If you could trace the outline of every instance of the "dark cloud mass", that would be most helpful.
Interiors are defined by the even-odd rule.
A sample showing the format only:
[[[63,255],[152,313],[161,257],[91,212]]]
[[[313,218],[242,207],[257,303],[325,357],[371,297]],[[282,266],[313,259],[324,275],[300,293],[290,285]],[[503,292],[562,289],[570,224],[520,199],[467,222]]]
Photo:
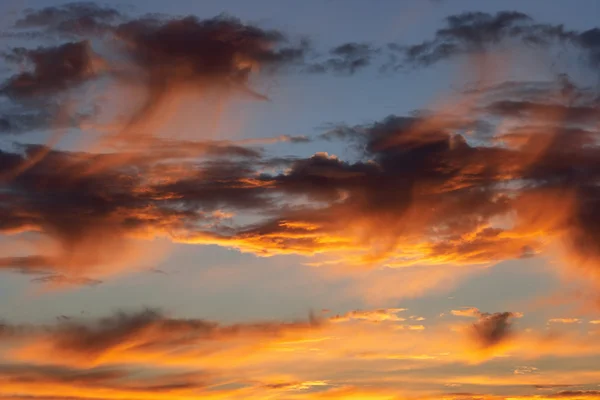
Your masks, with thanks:
[[[579,32],[567,29],[562,25],[555,25],[536,22],[531,16],[520,12],[510,11],[502,11],[495,14],[480,12],[468,12],[450,16],[445,19],[446,26],[437,30],[433,39],[418,44],[405,46],[394,44],[390,45],[390,50],[401,55],[400,65],[396,64],[396,68],[401,66],[422,65],[426,66],[461,55],[478,54],[491,50],[496,46],[504,44],[508,41],[527,46],[547,47],[556,44],[570,44],[582,49],[588,53],[592,62],[597,62],[598,42],[594,30]]]
[[[212,359],[220,359],[230,354],[252,354],[258,346],[318,330],[322,322],[314,318],[292,322],[274,321],[241,323],[228,325],[201,319],[172,318],[156,310],[147,309],[136,312],[116,312],[108,317],[88,319],[62,316],[50,324],[26,325],[0,324],[0,346],[8,346],[20,355],[16,359],[8,355],[7,361],[0,366],[0,387],[4,396],[14,394],[15,398],[57,399],[76,398],[104,399],[107,394],[127,399],[167,397],[194,398],[210,395],[209,386],[218,386],[222,381],[222,374],[206,370]],[[238,376],[235,380],[243,386],[254,384],[248,377]],[[179,368],[172,368],[180,363]]]
[[[104,78],[144,90],[137,108],[116,123],[116,132],[150,130],[143,136],[116,136],[111,152],[68,152],[44,146],[27,145],[0,152],[0,168],[4,189],[0,198],[1,230],[6,233],[31,232],[53,244],[31,257],[4,256],[1,267],[46,274],[40,280],[52,283],[85,282],[110,270],[111,255],[125,250],[137,240],[165,237],[178,242],[222,245],[264,256],[277,254],[332,255],[329,261],[397,266],[417,264],[485,264],[513,258],[531,257],[543,251],[548,240],[560,242],[575,265],[586,264],[600,257],[598,203],[598,96],[562,74],[553,82],[507,82],[465,91],[461,96],[477,99],[458,114],[422,110],[407,116],[392,115],[380,121],[352,126],[340,124],[324,132],[312,142],[335,141],[352,146],[356,156],[352,162],[320,151],[310,157],[269,157],[250,142],[173,140],[153,135],[151,129],[160,111],[182,92],[222,91],[229,94],[242,92],[264,99],[251,85],[251,74],[305,62],[306,43],[292,44],[281,31],[266,30],[223,15],[212,19],[154,17],[126,18],[112,9],[80,3],[29,12],[16,24],[22,27],[54,27],[67,20],[86,16],[108,25],[112,39],[104,44],[120,62],[95,52],[88,40],[35,49],[15,48],[4,53],[5,60],[30,62],[32,69],[9,78],[3,91],[17,102],[0,120],[0,129],[7,132],[26,131],[53,119],[41,112],[64,92],[99,77],[95,65],[101,65]],[[414,62],[428,64],[454,54],[487,50],[489,46],[507,39],[538,44],[567,40],[590,51],[596,48],[594,32],[579,33],[537,23],[528,16],[514,11],[494,14],[467,13],[449,17],[433,40],[404,50]],[[351,42],[335,47],[321,65],[326,69],[351,74],[366,66],[383,50],[365,43]],[[310,139],[283,135],[261,143],[304,143]],[[94,113],[70,119],[68,126],[93,121]],[[50,99],[29,109],[42,95]]]
[[[233,83],[244,83],[248,73],[254,64],[263,63],[283,63],[293,60],[294,53],[275,51],[273,47],[284,40],[283,34],[276,31],[267,31],[241,23],[238,19],[227,17],[218,17],[206,20],[199,20],[193,16],[177,20],[168,20],[164,22],[152,20],[135,20],[118,26],[115,31],[130,46],[129,50],[135,62],[145,69],[150,69],[149,74],[167,74],[170,68],[177,68],[189,74],[185,79],[191,79],[193,84],[195,79],[222,79],[229,80]],[[157,76],[156,80],[165,80],[168,76]]]
[[[40,151],[49,151],[43,159],[8,181],[2,198],[3,232],[35,231],[56,241],[56,253],[28,258],[5,258],[2,265],[22,271],[44,271],[60,275],[78,272],[103,271],[97,267],[110,261],[110,254],[123,245],[122,238],[144,238],[162,236],[189,243],[221,244],[262,255],[297,253],[301,254],[332,253],[351,263],[384,263],[393,266],[421,263],[485,263],[532,256],[543,250],[544,237],[561,241],[578,263],[599,258],[597,205],[600,198],[594,184],[598,176],[597,104],[583,93],[574,104],[547,100],[551,91],[515,105],[513,87],[507,87],[504,101],[499,88],[491,88],[491,101],[479,103],[469,118],[423,112],[408,117],[392,116],[372,124],[338,127],[324,134],[323,139],[347,140],[362,151],[361,161],[348,162],[322,152],[308,158],[270,159],[255,150],[224,142],[184,142],[147,139],[125,154],[69,153],[26,145],[21,153],[2,152],[0,162],[3,175],[18,169]],[[496,117],[527,122],[490,138]],[[236,225],[236,214],[253,211],[258,219],[255,223]],[[277,167],[284,161],[289,170],[269,175],[261,169]],[[512,219],[512,227],[494,225],[494,219]],[[480,136],[472,143],[467,133],[473,131]],[[97,237],[105,237],[100,248]],[[553,92],[562,93],[558,83]],[[309,203],[296,204],[302,198]]]
[[[264,101],[267,97],[248,85],[251,75],[270,72],[301,63],[308,47],[306,42],[290,43],[282,32],[264,29],[243,23],[238,19],[224,15],[212,18],[151,16],[128,18],[115,9],[99,6],[93,3],[71,3],[65,5],[29,11],[15,23],[15,27],[33,33],[40,29],[68,35],[72,42],[35,49],[21,47],[11,49],[3,54],[6,61],[28,66],[25,72],[20,72],[7,79],[2,86],[2,93],[21,101],[35,97],[38,102],[28,102],[26,111],[18,114],[11,113],[1,119],[0,130],[15,133],[39,124],[31,123],[32,115],[42,115],[46,108],[37,97],[43,95],[61,96],[65,92],[95,78],[108,78],[119,86],[127,85],[142,92],[136,109],[124,129],[140,130],[142,121],[157,115],[168,102],[188,94],[206,95],[215,91],[245,94]]]
[[[286,322],[260,322],[225,325],[203,319],[181,319],[171,318],[154,309],[147,309],[137,312],[118,312],[108,317],[91,320],[79,318],[59,318],[54,325],[44,326],[30,326],[2,325],[3,341],[5,342],[37,339],[47,341],[53,354],[59,354],[88,362],[120,348],[127,343],[136,343],[130,350],[174,352],[178,349],[193,349],[205,342],[234,341],[238,338],[250,337],[265,338],[277,337],[293,331],[306,331],[318,328],[322,322],[312,317],[308,321]]]
[[[115,34],[123,41],[124,49],[133,62],[141,71],[125,72],[125,79],[141,79],[143,86],[147,88],[147,95],[138,112],[132,117],[131,125],[136,123],[155,113],[167,98],[183,90],[201,93],[211,88],[239,91],[264,100],[265,96],[257,92],[248,85],[250,74],[258,68],[275,68],[287,65],[302,58],[304,51],[302,47],[280,47],[285,40],[282,33],[272,30],[265,30],[245,24],[234,18],[224,16],[203,20],[191,16],[185,18],[163,21],[151,19],[134,20],[115,27]]]
[[[125,129],[131,131],[147,129],[140,122],[154,116],[174,98],[180,98],[186,93],[206,94],[216,90],[248,95],[264,100],[268,97],[250,85],[250,78],[260,73],[289,70],[350,75],[376,64],[377,60],[388,58],[388,62],[378,65],[383,70],[398,69],[413,65],[428,65],[462,54],[482,53],[507,40],[513,40],[530,45],[546,47],[556,43],[567,44],[584,51],[593,64],[598,58],[597,28],[582,32],[565,30],[562,26],[537,23],[529,15],[505,10],[494,15],[478,12],[470,12],[448,17],[444,28],[438,30],[432,40],[409,46],[396,43],[383,47],[361,42],[350,42],[336,46],[318,57],[308,57],[316,50],[306,41],[290,41],[282,31],[264,29],[225,15],[204,19],[195,16],[175,17],[150,15],[132,18],[116,9],[82,1],[28,11],[14,23],[20,34],[44,32],[66,34],[72,42],[35,49],[19,47],[8,50],[3,55],[6,60],[25,64],[29,67],[7,79],[2,86],[4,94],[21,99],[43,95],[56,95],[99,77],[111,77],[119,86],[130,85],[145,92]],[[0,131],[14,133],[41,126],[32,119],[46,110],[45,104],[30,104],[26,112],[8,114],[0,118]]]
[[[2,88],[2,92],[10,96],[21,97],[27,97],[54,93],[66,90],[81,83],[95,75],[92,50],[88,41],[68,43],[54,47],[43,47],[32,50],[21,48],[14,48],[11,52],[4,55],[5,59],[15,62],[21,62],[32,64],[32,71],[21,73],[9,79]]]
[[[472,332],[474,340],[483,347],[492,347],[508,339],[512,335],[510,318],[514,317],[515,314],[508,312],[503,312],[501,313],[495,313],[491,314],[487,313],[480,313],[478,321],[472,325]]]
[[[169,173],[169,159],[173,157],[185,158],[190,150],[197,155],[204,152],[210,159],[211,155],[237,158],[254,157],[257,153],[234,146],[213,144],[191,146],[185,142],[178,147],[165,143],[156,148],[154,156],[141,152],[125,155],[126,165],[120,162],[123,155],[72,153],[50,150],[37,146],[24,146],[24,154],[0,152],[0,175],[9,176],[41,151],[47,153],[40,162],[30,166],[3,185],[7,188],[0,199],[1,231],[8,232],[27,230],[37,231],[56,239],[60,248],[55,256],[4,258],[1,266],[36,271],[58,268],[72,273],[109,261],[110,252],[121,248],[123,236],[128,234],[153,235],[175,230],[202,226],[204,217],[207,226],[219,220],[209,212],[229,204],[242,207],[257,203],[258,192],[239,183],[239,172],[223,170],[223,165],[211,166],[208,160],[206,166],[197,170],[198,174],[214,175],[214,182],[207,182],[193,191],[186,188],[185,179],[181,178],[177,185],[160,183],[161,173]],[[97,248],[99,237],[103,246]],[[140,172],[145,177],[135,177]]]

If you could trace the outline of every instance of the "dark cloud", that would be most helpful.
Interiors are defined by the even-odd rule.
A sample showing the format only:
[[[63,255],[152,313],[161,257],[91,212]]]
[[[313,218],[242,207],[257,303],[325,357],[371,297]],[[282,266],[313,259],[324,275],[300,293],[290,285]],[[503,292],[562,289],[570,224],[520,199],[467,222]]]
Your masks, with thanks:
[[[2,365],[0,368],[0,379],[10,381],[14,379],[28,382],[41,384],[43,382],[74,382],[82,384],[95,384],[106,381],[121,378],[126,374],[122,371],[107,369],[101,369],[89,371],[83,371],[55,366],[14,365]]]
[[[181,79],[189,80],[191,84],[201,82],[197,80],[215,79],[224,84],[243,85],[254,63],[271,65],[284,64],[302,56],[302,48],[297,53],[284,49],[273,48],[286,40],[282,33],[274,30],[265,30],[245,24],[234,18],[222,16],[212,19],[200,20],[194,17],[162,21],[141,19],[128,22],[118,26],[115,33],[129,45],[128,50],[134,61],[149,73],[149,78],[158,85],[165,84],[171,69],[177,66],[184,75]]]
[[[265,388],[258,384],[255,376],[237,376],[234,381],[223,375],[222,366],[230,368],[230,357],[256,356],[257,349],[297,337],[301,338],[321,328],[323,322],[311,316],[308,320],[252,322],[226,324],[195,318],[172,318],[156,310],[146,309],[136,312],[116,312],[105,318],[60,317],[47,324],[27,325],[0,324],[0,346],[3,350],[3,362],[0,366],[0,392],[4,398],[61,399],[70,394],[92,398],[117,397],[128,399],[156,397],[202,397],[213,395],[216,386],[223,386],[224,379],[246,388]],[[215,368],[211,367],[215,361],[220,364]]]
[[[599,51],[597,28],[581,32],[566,29],[561,25],[538,23],[528,15],[515,11],[502,11],[495,14],[468,12],[447,17],[443,28],[437,30],[433,39],[416,44],[406,46],[395,43],[382,47],[360,42],[349,42],[332,48],[327,54],[308,60],[312,47],[306,40],[293,44],[288,43],[285,33],[245,24],[235,18],[224,16],[201,20],[193,16],[177,17],[150,15],[137,18],[126,17],[117,9],[84,2],[27,11],[14,25],[22,31],[13,34],[36,34],[22,29],[43,29],[68,35],[103,38],[105,33],[111,33],[110,40],[104,40],[105,48],[120,49],[134,61],[145,73],[117,67],[119,74],[125,81],[138,81],[148,86],[148,98],[142,110],[152,107],[172,90],[176,90],[178,80],[173,76],[182,76],[184,80],[202,87],[208,82],[213,86],[237,88],[258,98],[265,97],[248,86],[248,77],[260,66],[262,71],[278,69],[284,66],[295,66],[304,71],[322,73],[352,74],[371,65],[381,56],[387,57],[388,61],[379,66],[381,70],[397,70],[406,66],[429,65],[459,55],[481,53],[507,41],[515,41],[526,45],[549,46],[555,43],[568,44],[584,51],[592,63],[597,63]]]
[[[68,113],[62,112],[61,107],[62,102],[60,98],[49,98],[45,96],[28,96],[19,98],[19,103],[0,107],[0,134],[11,134],[13,135],[52,130],[67,129],[79,127],[83,124],[93,120],[96,116],[97,110],[87,110],[83,108],[80,110]]]
[[[522,101],[514,101],[509,100],[491,103],[486,109],[491,115],[502,117],[525,118],[537,120],[543,120],[546,118],[551,121],[552,116],[557,116],[564,124],[587,124],[597,122],[600,118],[598,112],[600,109],[597,105],[580,106],[551,103],[545,103]]]
[[[51,115],[42,111],[32,111],[24,110],[22,113],[18,112],[4,112],[0,118],[0,133],[16,134],[34,131],[38,129],[46,129],[51,123]]]
[[[73,274],[110,262],[116,249],[123,251],[127,236],[161,235],[181,229],[197,229],[219,223],[221,216],[210,214],[221,207],[264,207],[260,187],[253,188],[243,181],[248,172],[239,168],[247,157],[257,157],[256,151],[229,144],[169,143],[153,143],[148,154],[145,150],[131,153],[96,154],[60,152],[39,146],[25,146],[22,153],[0,152],[0,174],[11,179],[4,183],[6,190],[0,199],[1,230],[5,232],[34,231],[54,240],[58,246],[56,254],[28,257],[4,257],[1,263],[4,268],[12,268],[22,271]],[[208,160],[199,166],[187,158],[192,154],[196,159],[200,156],[230,158],[229,165]],[[186,167],[192,176],[197,174],[201,179],[187,178]],[[45,156],[38,160],[37,155],[41,153]],[[177,183],[167,183],[171,178]],[[127,258],[124,252],[118,256]],[[29,164],[32,159],[39,162]]]
[[[560,241],[583,259],[595,259],[600,253],[594,239],[598,231],[595,212],[599,196],[593,185],[600,171],[595,160],[598,154],[596,105],[585,96],[570,104],[546,91],[547,97],[541,102],[534,97],[513,107],[509,100],[498,100],[503,90],[493,89],[489,103],[483,100],[465,117],[422,112],[408,117],[391,116],[379,122],[351,127],[343,126],[328,130],[321,138],[352,141],[362,152],[362,162],[348,162],[324,153],[293,161],[285,173],[261,178],[271,194],[284,193],[284,204],[292,199],[302,199],[311,205],[281,207],[269,211],[270,219],[234,232],[222,232],[216,237],[199,235],[195,240],[201,243],[219,242],[260,254],[339,252],[356,254],[349,259],[362,263],[370,261],[399,265],[417,263],[484,263],[513,258],[531,257],[543,250],[539,232]],[[489,131],[496,131],[497,116],[516,119],[520,124],[492,138]],[[512,220],[513,227],[494,225],[494,220]],[[516,96],[513,86],[506,86],[505,96],[509,98]],[[419,256],[410,256],[412,247],[417,247]]]
[[[584,49],[588,51],[589,60],[592,65],[597,66],[600,62],[600,28],[594,28],[589,30],[581,32],[575,37],[574,41],[580,46]]]
[[[74,3],[69,3],[58,6],[52,6],[40,9],[29,9],[25,11],[25,15],[16,21],[14,27],[20,29],[41,29],[62,34],[77,35],[82,35],[97,34],[105,32],[111,28],[113,23],[123,16],[118,10],[113,8],[102,6],[92,2],[76,2]]]
[[[352,42],[338,46],[330,50],[328,59],[318,63],[307,65],[307,72],[320,73],[331,72],[345,74],[353,74],[369,66],[380,50],[367,43],[356,43]]]
[[[287,135],[286,140],[292,143],[307,143],[311,142],[311,139],[305,136],[288,136]]]
[[[0,366],[0,382],[4,387],[15,388],[15,399],[75,399],[75,397],[63,397],[61,392],[66,388],[73,391],[80,391],[86,394],[96,392],[104,393],[117,392],[132,398],[146,394],[167,393],[172,394],[189,392],[191,390],[199,391],[205,387],[205,376],[200,373],[189,373],[153,374],[143,379],[138,378],[139,371],[122,368],[94,368],[86,369],[72,368],[50,364],[45,365],[25,364],[5,364]],[[34,391],[31,396],[18,396],[19,393],[30,393],[23,388],[29,387],[46,387],[46,390],[38,396]],[[44,393],[50,395],[45,397]]]
[[[136,343],[127,351],[139,351],[143,352],[160,351],[171,353],[175,351],[192,350],[203,342],[215,342],[243,337],[270,338],[277,337],[288,332],[309,330],[318,327],[321,322],[311,316],[310,321],[287,322],[264,322],[223,325],[215,322],[199,319],[172,319],[155,309],[148,309],[138,312],[118,312],[111,316],[91,321],[72,318],[58,320],[51,326],[22,326],[2,325],[7,334],[1,337],[6,342],[13,340],[44,340],[51,344],[50,349],[53,353],[90,362],[97,358],[123,347],[125,343]]]
[[[353,146],[356,156],[352,162],[320,151],[311,157],[269,158],[262,150],[241,145],[280,142],[303,143],[308,138],[287,136],[243,142],[173,141],[150,135],[114,139],[111,154],[70,153],[39,146],[26,146],[14,152],[0,152],[0,173],[8,178],[0,201],[1,229],[5,232],[32,231],[55,242],[58,251],[29,258],[5,257],[3,267],[87,280],[89,271],[109,262],[131,240],[164,236],[176,241],[229,246],[261,255],[333,252],[358,263],[385,263],[393,266],[420,263],[486,263],[532,256],[543,250],[542,235],[561,241],[572,253],[589,260],[600,255],[595,238],[600,230],[596,210],[600,200],[595,184],[598,177],[598,102],[592,91],[578,86],[563,74],[554,83],[511,82],[464,91],[463,96],[476,96],[478,100],[457,114],[420,111],[407,116],[393,115],[370,124],[333,126],[317,138],[324,140],[339,140]],[[146,17],[115,24],[112,50],[128,61],[126,68],[111,68],[109,76],[125,84],[138,84],[145,90],[138,108],[118,129],[138,128],[156,115],[163,103],[189,89],[200,93],[207,90],[241,91],[262,97],[250,87],[250,75],[262,68],[277,68],[302,61],[305,46],[290,46],[283,33],[247,25],[233,18],[223,16],[211,19]],[[412,49],[419,58],[448,43],[462,51],[477,51],[501,40],[516,39],[539,43],[536,34],[561,39],[572,37],[561,30],[536,24],[525,14],[506,12],[493,15],[469,13],[451,17],[424,50]],[[11,51],[6,58],[32,60],[35,70],[11,78],[7,87],[21,98],[34,93],[57,93],[88,80],[89,42],[76,42],[53,48]],[[352,59],[369,59],[377,54],[372,46],[350,42],[332,50],[331,55],[340,60],[340,71],[352,72]],[[4,130],[24,130],[39,123],[37,115],[19,109],[0,121]],[[52,64],[49,59],[70,60],[73,51],[75,61]],[[86,274],[71,277],[73,270]]]
[[[326,250],[318,245],[319,235],[337,237],[348,223],[355,223],[372,235],[370,240],[388,242],[381,250],[385,255],[405,239],[409,240],[414,235],[427,237],[439,228],[436,234],[447,247],[453,238],[460,244],[460,236],[474,229],[481,220],[507,211],[508,199],[496,195],[492,188],[504,165],[501,155],[505,153],[506,162],[510,162],[510,153],[500,149],[472,148],[460,137],[435,127],[425,127],[426,118],[412,117],[390,117],[382,122],[363,127],[345,128],[343,138],[351,136],[357,140],[364,139],[364,150],[373,162],[348,163],[326,154],[318,154],[308,159],[295,161],[286,175],[275,176],[276,187],[293,196],[304,196],[313,201],[324,202],[324,208],[308,207],[304,212],[300,209],[280,216],[279,219],[254,230],[241,232],[240,237],[256,236],[258,241],[263,236],[277,237],[277,241],[263,244],[267,246],[280,242],[283,250],[296,248],[298,252]],[[462,129],[473,124],[469,122],[443,119],[445,129]],[[458,184],[464,168],[472,169],[471,164],[478,165],[478,173],[465,177],[461,187],[454,188],[454,180]],[[414,220],[422,208],[432,217],[427,222]],[[440,244],[431,250],[440,255],[454,252]],[[482,239],[495,237],[483,230],[479,235]],[[520,256],[522,248],[513,251]],[[491,250],[495,241],[489,240]],[[465,219],[465,212],[473,215]],[[359,239],[348,237],[349,241]],[[486,159],[491,161],[485,166]]]
[[[472,325],[472,335],[475,341],[484,348],[495,346],[509,338],[512,334],[510,319],[516,315],[510,312],[503,312],[501,313],[480,313],[478,321]]]
[[[437,30],[433,39],[416,45],[404,46],[393,45],[390,49],[400,53],[404,58],[403,62],[409,65],[430,65],[440,61],[460,55],[483,52],[506,40],[515,40],[528,45],[547,45],[559,41],[568,41],[574,37],[574,32],[565,30],[562,25],[538,24],[529,16],[520,12],[512,11],[502,11],[495,14],[491,14],[480,12],[467,12],[447,17],[445,27]]]
[[[323,133],[319,135],[320,139],[328,141],[338,140],[347,142],[360,141],[364,138],[364,131],[362,131],[360,126],[352,127],[344,125],[339,125],[330,127]]]
[[[569,30],[560,24],[556,25],[536,22],[531,16],[517,11],[502,11],[495,14],[480,12],[467,12],[450,16],[445,19],[445,26],[437,30],[433,39],[417,44],[404,46],[396,43],[389,44],[387,48],[389,60],[384,69],[398,69],[409,66],[426,66],[458,56],[472,54],[479,54],[492,50],[497,46],[511,41],[515,44],[540,47],[549,47],[556,44],[566,45],[579,50],[583,51],[591,66],[596,66],[600,60],[600,32],[598,27],[584,31]]]
[[[140,124],[157,116],[167,102],[190,94],[207,96],[216,93],[231,95],[241,93],[263,101],[267,98],[249,85],[250,75],[265,74],[296,64],[301,65],[308,46],[307,42],[290,43],[282,32],[264,29],[244,23],[232,17],[224,16],[201,20],[193,16],[184,17],[148,16],[127,19],[116,10],[91,3],[70,3],[65,5],[29,11],[14,25],[20,29],[39,29],[66,34],[72,38],[84,36],[86,40],[69,42],[53,47],[44,47],[36,49],[16,48],[4,53],[4,60],[31,66],[30,70],[17,73],[3,83],[3,93],[19,101],[46,96],[59,96],[66,91],[99,76],[120,87],[126,85],[138,90],[140,98],[132,102],[132,114],[122,130],[138,133],[149,128]],[[18,113],[7,113],[0,118],[0,130],[13,133],[26,131],[47,122],[42,116],[48,114],[45,104],[29,102],[20,106],[28,108]],[[58,115],[51,113],[50,121],[54,121]]]
[[[33,50],[22,48],[16,48],[4,56],[8,60],[28,63],[32,64],[32,71],[23,72],[9,79],[3,85],[2,92],[10,96],[19,97],[30,97],[60,92],[76,86],[95,76],[96,73],[93,60],[94,56],[89,41],[68,43],[54,47],[41,47]]]
[[[295,47],[285,46],[285,37],[280,31],[266,30],[245,24],[234,18],[224,16],[203,20],[191,17],[165,20],[143,19],[133,20],[115,27],[115,34],[122,42],[122,48],[137,69],[121,71],[117,74],[129,83],[137,81],[146,90],[146,94],[139,107],[130,120],[127,128],[131,129],[157,112],[167,99],[180,96],[183,92],[205,94],[213,90],[246,94],[265,101],[266,97],[249,86],[249,77],[260,68],[267,71],[279,68],[301,60],[305,50],[302,44]]]
[[[17,170],[39,151],[47,151],[47,156],[15,177],[2,200],[3,231],[35,230],[59,243],[59,254],[29,259],[6,259],[4,264],[19,270],[46,270],[52,274],[67,275],[69,270],[84,271],[110,261],[111,245],[120,246],[123,238],[167,236],[176,241],[225,245],[262,255],[286,253],[313,254],[321,252],[340,253],[358,263],[383,262],[392,265],[423,263],[486,263],[533,256],[544,248],[538,232],[559,240],[584,260],[600,256],[600,248],[594,239],[600,230],[595,213],[600,197],[593,183],[600,173],[597,163],[597,105],[584,94],[574,102],[550,96],[538,101],[543,89],[530,85],[535,96],[516,92],[513,85],[490,89],[490,100],[478,102],[466,117],[422,111],[409,116],[391,116],[375,123],[355,126],[340,126],[329,130],[320,138],[347,141],[357,148],[359,161],[350,162],[322,152],[307,158],[269,159],[259,151],[229,142],[186,142],[149,138],[128,143],[124,151],[111,154],[66,153],[33,146],[24,148],[24,154],[3,152],[1,162],[5,173]],[[521,124],[492,136],[498,123],[509,118]],[[238,224],[236,214],[252,213],[254,222]],[[494,220],[513,218],[513,228],[494,224]],[[107,238],[110,247],[97,248],[97,235]],[[553,91],[560,96],[560,86]],[[269,174],[265,170],[282,171]]]
[[[226,246],[262,256],[277,254],[328,255],[326,263],[401,266],[420,264],[485,264],[537,255],[551,243],[561,242],[572,265],[587,265],[596,273],[600,254],[600,162],[597,96],[562,76],[552,83],[512,82],[465,91],[464,96],[477,96],[477,101],[456,114],[421,111],[405,116],[393,115],[371,123],[333,126],[317,138],[352,145],[357,155],[353,161],[320,151],[311,156],[270,158],[263,149],[245,146],[279,142],[304,143],[311,140],[299,135],[243,142],[171,140],[151,135],[114,139],[110,153],[64,151],[40,145],[21,145],[12,150],[0,150],[0,233],[24,234],[38,246],[40,254],[0,257],[0,268],[37,276],[31,281],[53,285],[97,285],[99,276],[132,268],[134,242],[162,237],[178,242]],[[115,10],[80,3],[29,12],[16,26],[82,35],[112,32],[109,53],[126,61],[124,68],[112,64],[107,77],[122,84],[131,83],[146,90],[138,110],[125,122],[126,128],[151,118],[164,102],[186,90],[240,92],[264,99],[251,85],[251,74],[298,64],[302,69],[307,44],[291,45],[280,31],[265,30],[226,16],[210,19],[149,17],[124,21]],[[0,325],[0,340],[9,347],[30,344],[19,356],[39,361],[61,356],[68,363],[90,366],[99,359],[126,365],[173,353],[189,362],[224,350],[224,342],[253,347],[262,340],[316,327],[319,321],[249,323],[226,325],[201,319],[173,319],[153,309],[135,313],[122,312],[92,322],[67,317],[45,326]],[[50,48],[14,49],[3,55],[7,61],[31,63],[32,70],[17,74],[5,82],[4,93],[18,104],[0,117],[0,131],[25,132],[50,124],[54,110],[33,101],[40,96],[59,100],[61,95],[97,76],[90,42],[73,42]],[[571,33],[558,26],[537,24],[525,14],[505,12],[494,15],[471,13],[450,17],[432,40],[409,48],[390,47],[395,53],[407,55],[409,63],[427,65],[456,55],[484,51],[506,39],[539,46],[566,39],[596,56],[596,32]],[[138,380],[127,368],[75,370],[24,364],[20,366],[0,366],[0,387],[17,383],[33,386],[67,383],[83,390],[119,390],[125,399],[160,391],[175,396],[205,387],[205,376],[172,375]],[[332,49],[327,59],[312,66],[327,72],[353,73],[370,65],[381,50],[366,44],[350,43]],[[481,348],[490,348],[511,339],[513,313],[473,313],[479,320],[470,327],[471,337]],[[298,386],[302,382],[286,381],[264,385],[275,390]]]

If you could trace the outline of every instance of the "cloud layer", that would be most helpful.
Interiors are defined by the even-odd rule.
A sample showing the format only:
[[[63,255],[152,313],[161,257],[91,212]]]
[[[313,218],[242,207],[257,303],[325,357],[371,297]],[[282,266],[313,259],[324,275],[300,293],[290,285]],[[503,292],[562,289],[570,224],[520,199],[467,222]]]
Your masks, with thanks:
[[[14,25],[20,29],[43,29],[84,40],[35,49],[15,48],[4,54],[7,60],[31,62],[33,71],[20,73],[5,81],[4,93],[18,103],[31,96],[49,99],[21,106],[42,107],[90,80],[109,77],[143,89],[132,113],[111,122],[110,133],[99,142],[108,150],[71,152],[46,146],[26,145],[2,151],[0,164],[7,189],[1,200],[4,233],[37,232],[45,242],[43,254],[21,257],[5,256],[1,263],[4,268],[55,275],[103,274],[123,267],[111,266],[111,254],[134,252],[130,243],[145,238],[166,237],[177,242],[220,245],[263,256],[282,254],[320,255],[314,264],[344,263],[398,267],[419,264],[484,264],[533,256],[544,251],[548,243],[560,243],[568,260],[575,265],[593,265],[600,253],[596,244],[597,163],[598,101],[593,92],[562,74],[553,82],[510,82],[463,91],[458,108],[422,111],[409,116],[392,115],[380,121],[356,126],[339,125],[313,138],[278,138],[293,143],[336,141],[357,150],[357,160],[347,161],[320,151],[310,157],[273,157],[248,142],[182,140],[160,136],[154,131],[172,102],[189,92],[204,94],[211,91],[248,93],[257,99],[265,98],[251,87],[250,78],[260,68],[276,68],[301,62],[308,47],[288,47],[284,33],[251,26],[226,16],[211,19],[146,17],[131,19],[114,10],[88,4],[73,4],[29,12]],[[451,17],[425,50],[407,50],[417,58],[457,40],[456,51],[484,51],[485,46],[513,38],[546,44],[542,36],[581,44],[580,35],[536,23],[523,13],[507,12],[492,16],[475,12]],[[351,72],[366,64],[376,49],[366,44],[351,43],[334,48],[330,54],[342,58],[324,61],[323,68]],[[88,37],[109,38],[117,62],[91,48]],[[121,256],[120,264],[132,264],[126,256]],[[591,38],[585,48],[594,48]],[[243,216],[253,214],[253,222]]]
[[[575,335],[549,336],[541,331],[515,331],[508,337],[506,320],[512,313],[481,313],[480,319],[473,327],[468,324],[453,326],[442,320],[423,322],[426,326],[413,324],[395,316],[401,309],[350,311],[345,317],[317,318],[293,322],[273,321],[224,324],[201,319],[170,317],[158,311],[119,312],[104,318],[90,319],[62,316],[55,323],[43,325],[0,325],[0,348],[5,362],[0,368],[0,395],[18,398],[103,398],[191,399],[200,396],[210,398],[343,398],[392,393],[431,398],[450,394],[463,385],[487,391],[490,386],[523,386],[521,393],[534,394],[540,388],[553,390],[553,396],[558,396],[574,382],[587,388],[598,376],[593,369],[581,369],[566,377],[558,370],[536,375],[537,368],[522,366],[549,357],[561,357],[566,362],[599,354],[600,346]],[[482,378],[478,370],[483,361],[498,363],[508,371],[491,383]],[[509,366],[522,365],[517,375]]]
[[[96,286],[118,274],[134,271],[159,257],[156,241],[218,246],[260,257],[293,256],[327,274],[353,279],[348,291],[394,303],[400,292],[416,296],[430,289],[453,285],[466,272],[508,261],[552,255],[574,277],[598,282],[600,254],[600,162],[600,98],[591,78],[600,59],[599,28],[580,31],[538,21],[518,11],[470,12],[448,16],[430,38],[422,42],[381,44],[353,40],[323,49],[318,43],[224,15],[214,17],[149,15],[131,16],[119,9],[86,2],[26,10],[3,37],[11,43],[0,55],[8,68],[0,87],[0,232],[4,239],[27,242],[27,251],[7,245],[0,259],[0,270],[29,275],[32,282],[53,286],[75,285]],[[485,312],[471,306],[422,316],[392,303],[378,309],[342,308],[298,321],[243,321],[235,323],[171,316],[156,310],[120,311],[103,318],[84,319],[62,314],[52,323],[0,324],[0,398],[58,400],[237,398],[241,399],[368,398],[598,398],[596,321],[555,309],[540,329],[515,311]],[[362,71],[412,71],[456,60],[464,61],[478,72],[475,85],[458,90],[446,104],[355,124],[333,123],[311,135],[240,138],[214,134],[224,108],[240,100],[267,103],[272,100],[266,88],[283,77],[315,79],[315,74],[331,74],[337,79],[355,79]],[[575,77],[564,71],[545,81],[494,81],[492,61],[513,62],[533,48],[551,59],[559,47],[571,52],[582,73]],[[483,363],[495,373],[493,379],[478,370]],[[571,370],[567,377],[556,360]]]

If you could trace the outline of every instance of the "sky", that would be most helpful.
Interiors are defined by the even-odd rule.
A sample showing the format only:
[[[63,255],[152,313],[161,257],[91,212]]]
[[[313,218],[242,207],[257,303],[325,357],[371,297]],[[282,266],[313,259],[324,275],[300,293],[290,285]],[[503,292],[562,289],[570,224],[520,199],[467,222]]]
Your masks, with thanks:
[[[600,399],[600,67],[600,1],[342,0],[275,1],[203,0],[77,2],[8,0],[0,5],[0,400],[366,399]]]

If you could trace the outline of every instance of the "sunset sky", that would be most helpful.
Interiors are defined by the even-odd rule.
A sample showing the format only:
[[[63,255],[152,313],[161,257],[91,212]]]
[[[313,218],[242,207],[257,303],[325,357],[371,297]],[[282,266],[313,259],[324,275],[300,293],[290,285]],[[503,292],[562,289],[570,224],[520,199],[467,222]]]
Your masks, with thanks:
[[[0,12],[0,400],[379,399],[600,399],[600,0],[252,0],[159,0],[67,3],[49,0],[2,0]]]

